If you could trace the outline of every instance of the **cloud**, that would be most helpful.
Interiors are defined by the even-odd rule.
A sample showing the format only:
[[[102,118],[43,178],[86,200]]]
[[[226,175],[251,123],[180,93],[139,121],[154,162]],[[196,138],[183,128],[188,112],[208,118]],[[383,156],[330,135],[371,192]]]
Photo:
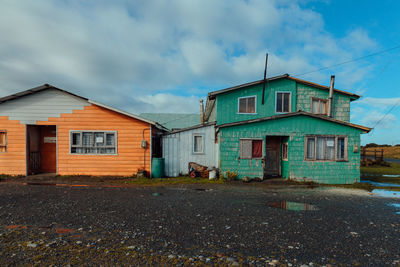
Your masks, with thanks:
[[[375,107],[384,108],[389,108],[395,105],[399,105],[400,103],[400,98],[381,98],[369,97],[365,97],[358,101],[358,104],[363,104]]]
[[[269,53],[268,77],[284,73],[299,74],[343,61],[375,48],[375,42],[364,29],[355,29],[340,37],[334,36],[325,30],[323,18],[320,14],[298,3],[302,1],[268,1],[258,0],[236,1],[225,0],[217,1],[210,0],[110,1],[59,1],[51,0],[37,1],[29,0],[21,1],[3,0],[0,12],[0,33],[2,37],[0,44],[0,95],[5,95],[46,83],[50,83],[62,88],[123,109],[140,113],[149,109],[154,112],[192,112],[197,109],[199,98],[205,96],[210,89],[218,89],[262,78],[265,52]],[[302,77],[316,82],[329,83],[329,73],[335,72],[339,87],[350,88],[370,71],[356,63],[324,72],[316,72]],[[188,89],[197,95],[187,95]]]
[[[361,122],[365,125],[369,127],[374,127],[383,129],[387,129],[392,128],[395,123],[397,122],[397,117],[392,114],[386,114],[386,115],[377,111],[369,111],[361,120]]]

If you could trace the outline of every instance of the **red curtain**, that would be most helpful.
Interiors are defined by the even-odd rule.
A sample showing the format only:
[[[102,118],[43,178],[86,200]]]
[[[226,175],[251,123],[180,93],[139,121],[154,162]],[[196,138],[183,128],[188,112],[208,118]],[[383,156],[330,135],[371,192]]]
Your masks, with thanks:
[[[253,140],[252,143],[252,158],[261,158],[262,156],[262,140]]]

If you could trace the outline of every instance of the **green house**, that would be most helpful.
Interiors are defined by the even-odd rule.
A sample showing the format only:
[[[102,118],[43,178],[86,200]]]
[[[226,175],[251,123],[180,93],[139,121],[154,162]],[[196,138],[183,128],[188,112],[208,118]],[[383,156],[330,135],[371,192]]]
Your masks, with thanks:
[[[219,169],[225,176],[227,171],[235,172],[240,179],[246,176],[251,178],[258,177],[262,178],[275,177],[300,180],[312,180],[319,183],[342,184],[358,182],[360,178],[360,134],[370,132],[370,128],[350,123],[350,103],[361,96],[333,88],[333,78],[331,82],[331,87],[324,86],[292,77],[287,74],[245,84],[209,93],[205,113],[205,121],[215,121],[218,135],[219,151]],[[265,81],[265,91],[263,97],[263,85]]]

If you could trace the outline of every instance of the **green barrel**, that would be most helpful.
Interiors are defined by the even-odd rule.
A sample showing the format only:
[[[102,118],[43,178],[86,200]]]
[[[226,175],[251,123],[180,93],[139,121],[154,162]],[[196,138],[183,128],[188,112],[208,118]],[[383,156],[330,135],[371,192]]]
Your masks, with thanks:
[[[160,178],[164,177],[164,166],[165,162],[164,158],[152,158],[152,177],[155,178]]]

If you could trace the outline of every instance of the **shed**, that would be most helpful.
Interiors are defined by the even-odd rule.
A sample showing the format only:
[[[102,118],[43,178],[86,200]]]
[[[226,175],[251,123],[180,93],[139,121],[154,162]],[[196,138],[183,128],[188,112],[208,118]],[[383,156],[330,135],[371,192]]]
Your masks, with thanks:
[[[188,166],[189,162],[194,162],[209,167],[209,168],[218,167],[219,151],[215,129],[215,123],[208,123],[203,125],[198,125],[183,129],[167,133],[162,136],[163,156],[165,159],[165,174],[170,177],[175,177],[181,175],[188,175]]]

